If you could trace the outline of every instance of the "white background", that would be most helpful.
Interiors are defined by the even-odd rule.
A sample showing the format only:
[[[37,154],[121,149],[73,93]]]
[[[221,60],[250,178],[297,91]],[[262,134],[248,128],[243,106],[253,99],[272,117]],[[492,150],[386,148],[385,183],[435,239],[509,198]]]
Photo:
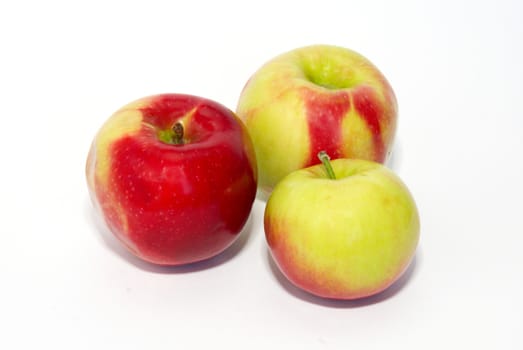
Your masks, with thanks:
[[[523,3],[519,1],[268,1],[132,1],[3,1],[0,5],[0,131],[0,349],[188,349],[192,348],[401,349],[523,349],[523,184],[523,67]],[[84,177],[85,158],[95,132],[114,110],[139,97],[164,92],[184,92],[208,97],[235,109],[239,94],[248,77],[264,62],[283,51],[314,43],[334,44],[355,49],[376,63],[394,87],[400,106],[399,129],[391,167],[403,178],[416,199],[421,215],[421,240],[414,263],[399,282],[379,296],[355,302],[334,302],[311,297],[288,284],[270,260],[262,229],[264,202],[258,199],[242,236],[232,248],[212,260],[186,267],[161,268],[145,264],[130,256],[94,219]]]

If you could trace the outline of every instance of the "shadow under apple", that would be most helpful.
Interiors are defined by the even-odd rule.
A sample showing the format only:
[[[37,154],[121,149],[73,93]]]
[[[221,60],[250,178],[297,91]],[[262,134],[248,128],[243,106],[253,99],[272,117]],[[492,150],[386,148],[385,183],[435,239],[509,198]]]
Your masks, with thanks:
[[[398,140],[396,140],[393,146],[390,154],[384,164],[386,166],[393,171],[397,173],[400,172],[402,160],[402,151],[401,142]]]
[[[253,227],[252,211],[247,221],[242,230],[230,246],[216,256],[200,261],[184,265],[174,266],[167,266],[157,265],[143,260],[134,255],[126,249],[122,243],[110,232],[102,217],[98,215],[88,199],[87,198],[85,208],[87,221],[92,224],[93,230],[107,249],[128,263],[146,272],[165,274],[171,274],[192,273],[216,267],[229,261],[237,255],[249,241]]]

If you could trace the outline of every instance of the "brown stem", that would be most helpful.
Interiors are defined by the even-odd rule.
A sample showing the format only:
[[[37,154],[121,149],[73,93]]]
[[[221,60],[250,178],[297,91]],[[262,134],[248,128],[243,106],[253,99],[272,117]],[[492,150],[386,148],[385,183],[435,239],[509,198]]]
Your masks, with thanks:
[[[184,128],[182,123],[181,122],[177,122],[173,125],[172,129],[173,133],[172,138],[172,144],[176,145],[180,145],[184,144]]]

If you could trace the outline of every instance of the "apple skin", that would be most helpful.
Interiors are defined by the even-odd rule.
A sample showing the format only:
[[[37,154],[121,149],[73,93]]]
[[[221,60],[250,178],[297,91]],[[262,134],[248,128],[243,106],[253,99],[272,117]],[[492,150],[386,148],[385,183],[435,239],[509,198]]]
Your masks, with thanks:
[[[269,194],[278,181],[292,171],[317,164],[316,154],[323,149],[333,158],[359,158],[384,163],[387,159],[394,141],[397,121],[397,102],[394,92],[385,77],[368,59],[350,49],[327,45],[313,45],[295,49],[280,55],[267,62],[251,76],[240,95],[236,111],[248,128],[256,151],[259,173],[259,187],[265,194]]]
[[[100,212],[110,230],[133,254],[146,261],[161,265],[180,265],[207,259],[223,251],[236,239],[247,220],[256,194],[257,182],[257,171],[254,151],[249,135],[243,124],[232,111],[213,101],[195,96],[179,94],[164,94],[142,98],[123,107],[112,115],[101,128],[93,141],[86,163],[86,176],[93,204]],[[183,144],[171,144],[172,128],[179,121],[184,127]]]
[[[317,296],[335,299],[358,299],[376,294],[384,290],[397,280],[407,268],[413,258],[419,239],[419,216],[415,202],[406,186],[394,173],[381,164],[369,161],[350,159],[339,159],[331,162],[337,180],[329,179],[322,164],[293,172],[284,178],[275,188],[268,200],[264,218],[264,227],[267,241],[272,257],[283,274],[296,286]]]

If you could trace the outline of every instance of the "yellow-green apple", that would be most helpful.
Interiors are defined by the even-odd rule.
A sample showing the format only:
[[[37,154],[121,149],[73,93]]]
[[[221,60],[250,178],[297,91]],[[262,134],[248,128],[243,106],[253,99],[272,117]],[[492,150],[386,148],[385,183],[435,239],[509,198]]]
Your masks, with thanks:
[[[330,162],[324,158],[325,165],[320,164],[293,172],[278,183],[268,200],[264,218],[265,235],[272,257],[283,274],[296,286],[318,296],[337,299],[355,299],[372,295],[384,290],[400,277],[412,260],[419,240],[419,217],[415,202],[408,189],[398,176],[383,165],[375,162],[357,159],[338,159]]]
[[[257,172],[254,150],[248,133],[240,119],[230,110],[216,102],[196,96],[177,94],[164,94],[142,98],[123,107],[112,115],[100,129],[93,142],[87,159],[86,172],[89,190],[95,206],[101,213],[110,230],[132,253],[146,261],[163,265],[179,265],[206,259],[216,255],[228,247],[238,236],[248,218],[256,194]]]
[[[245,123],[250,133],[256,152],[259,171],[259,187],[267,195],[279,180],[292,171],[317,164],[316,154],[323,149],[333,158],[358,158],[384,163],[391,149],[395,134],[397,119],[397,102],[392,88],[382,73],[366,58],[352,50],[336,46],[314,45],[295,49],[274,58],[259,68],[247,82],[239,98],[236,113]]]

